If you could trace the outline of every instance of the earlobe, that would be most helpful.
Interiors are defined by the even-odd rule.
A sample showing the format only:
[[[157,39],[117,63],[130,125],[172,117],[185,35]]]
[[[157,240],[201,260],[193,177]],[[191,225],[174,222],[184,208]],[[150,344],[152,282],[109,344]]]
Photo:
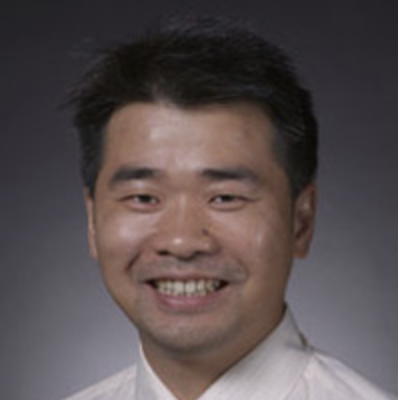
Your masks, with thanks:
[[[312,239],[315,224],[316,206],[316,185],[309,185],[301,192],[295,202],[294,219],[294,241],[295,257],[300,258],[304,258],[308,253]]]
[[[95,226],[94,205],[94,201],[93,197],[89,194],[87,188],[84,191],[84,200],[86,208],[87,218],[87,234],[89,249],[91,256],[95,259],[97,259],[96,232]]]

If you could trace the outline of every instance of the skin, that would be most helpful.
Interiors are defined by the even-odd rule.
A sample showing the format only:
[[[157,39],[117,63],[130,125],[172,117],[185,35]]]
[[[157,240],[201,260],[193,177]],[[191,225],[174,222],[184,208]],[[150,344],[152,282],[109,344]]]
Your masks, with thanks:
[[[250,351],[273,330],[283,316],[286,285],[294,258],[306,256],[312,238],[315,210],[315,187],[309,186],[295,199],[291,198],[287,176],[274,157],[272,143],[274,128],[268,117],[256,106],[248,104],[218,105],[187,109],[160,103],[134,103],[119,110],[113,115],[107,127],[103,162],[98,177],[94,198],[85,195],[88,217],[88,232],[91,255],[99,261],[105,282],[112,296],[139,331],[144,352],[152,367],[167,386],[181,400],[196,399],[227,369]],[[189,281],[193,280],[216,279],[224,283],[221,289],[208,295],[191,297],[160,294],[153,286],[153,282],[160,279]]]

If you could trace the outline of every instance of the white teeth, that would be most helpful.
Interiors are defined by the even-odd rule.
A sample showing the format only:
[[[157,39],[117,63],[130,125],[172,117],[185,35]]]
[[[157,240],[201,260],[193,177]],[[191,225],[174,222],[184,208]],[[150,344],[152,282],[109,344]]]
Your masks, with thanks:
[[[221,281],[217,280],[192,280],[186,281],[158,280],[154,282],[155,287],[160,293],[165,294],[176,296],[185,296],[189,297],[198,296],[205,296],[210,293],[213,293],[221,287]]]

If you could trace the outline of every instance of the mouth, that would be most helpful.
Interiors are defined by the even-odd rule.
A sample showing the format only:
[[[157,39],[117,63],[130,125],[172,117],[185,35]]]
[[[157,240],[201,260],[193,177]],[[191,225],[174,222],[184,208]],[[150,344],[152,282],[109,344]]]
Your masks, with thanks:
[[[154,289],[161,294],[166,295],[180,297],[204,297],[219,291],[227,285],[226,281],[215,279],[201,279],[195,280],[193,279],[187,280],[156,279],[149,282]]]

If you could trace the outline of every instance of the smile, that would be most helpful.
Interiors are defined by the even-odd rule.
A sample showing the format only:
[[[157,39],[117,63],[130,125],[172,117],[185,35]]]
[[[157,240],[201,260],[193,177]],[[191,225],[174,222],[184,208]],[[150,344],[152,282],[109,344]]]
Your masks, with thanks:
[[[199,280],[190,280],[186,281],[178,280],[156,280],[152,281],[152,285],[159,293],[167,295],[176,296],[194,297],[205,296],[215,292],[219,290],[227,284],[221,280],[211,279],[201,279]]]

